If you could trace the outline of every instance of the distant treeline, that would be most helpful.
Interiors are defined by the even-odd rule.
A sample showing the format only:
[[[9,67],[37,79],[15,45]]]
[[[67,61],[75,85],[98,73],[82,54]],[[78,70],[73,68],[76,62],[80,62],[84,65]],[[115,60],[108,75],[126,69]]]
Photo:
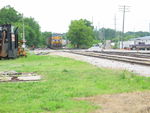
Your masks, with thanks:
[[[108,29],[104,28],[100,28],[102,29],[94,29],[95,38],[98,40],[102,41],[105,40],[111,40],[115,42],[119,41],[119,40],[121,37],[123,35],[123,40],[128,40],[134,38],[148,36],[150,36],[150,33],[148,32],[139,31],[137,32],[127,32],[123,34],[121,34],[123,33],[119,31],[115,31],[114,29],[106,28]]]

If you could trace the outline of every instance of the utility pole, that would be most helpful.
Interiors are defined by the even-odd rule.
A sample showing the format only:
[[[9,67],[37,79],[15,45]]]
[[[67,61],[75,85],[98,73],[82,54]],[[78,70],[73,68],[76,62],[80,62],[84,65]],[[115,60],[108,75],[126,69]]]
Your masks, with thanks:
[[[117,26],[116,21],[116,15],[115,13],[114,20],[114,25],[115,35],[114,33],[115,37],[116,39],[116,24]]]
[[[103,40],[101,38],[100,26],[100,23],[98,21],[98,34],[99,40]]]
[[[23,39],[23,43],[22,47],[25,48],[26,47],[25,42],[26,42],[25,37],[25,33],[24,22],[24,18],[22,13],[22,21],[23,27],[22,31],[23,29],[22,33],[23,31],[22,35]]]
[[[116,24],[117,26],[116,21],[116,14],[114,17],[114,29],[116,33]]]
[[[114,25],[115,35],[114,33],[115,38],[118,38],[117,35],[117,26],[116,28],[117,24],[117,20],[116,22],[117,18],[116,20],[116,13],[114,16]],[[120,36],[119,39],[116,40],[118,40],[117,45],[118,45],[119,40],[120,42]]]
[[[150,22],[149,24],[149,34],[150,32]]]
[[[93,24],[93,15],[92,17],[92,26]]]
[[[105,28],[103,26],[102,31],[102,35],[104,47],[102,48],[105,49],[106,48],[106,44],[105,33]]]
[[[123,43],[124,31],[125,18],[125,13],[128,12],[129,12],[129,6],[128,6],[122,5],[124,6],[120,6],[120,11],[124,12],[123,13],[123,21],[122,28],[121,41],[121,48],[123,48]]]

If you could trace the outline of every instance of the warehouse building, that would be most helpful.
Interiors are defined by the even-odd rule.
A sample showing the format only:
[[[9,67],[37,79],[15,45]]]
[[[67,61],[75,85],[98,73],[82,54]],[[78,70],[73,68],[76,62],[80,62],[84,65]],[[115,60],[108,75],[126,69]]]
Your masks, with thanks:
[[[127,41],[123,41],[123,48],[126,49],[137,49],[146,50],[150,50],[150,36],[146,36],[144,37],[140,37],[131,39]],[[122,48],[122,44],[120,41],[120,48]]]

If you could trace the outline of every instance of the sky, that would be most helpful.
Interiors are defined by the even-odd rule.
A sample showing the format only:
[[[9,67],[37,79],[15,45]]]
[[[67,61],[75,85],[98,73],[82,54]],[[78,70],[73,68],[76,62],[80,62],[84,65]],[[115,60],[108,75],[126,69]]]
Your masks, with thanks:
[[[123,13],[120,9],[122,5],[130,6],[126,8],[129,11],[125,13],[125,32],[130,31],[149,31],[150,16],[149,11],[150,13],[150,6],[149,8],[150,1],[148,0],[1,0],[0,8],[5,7],[3,6],[9,5],[15,8],[19,13],[23,13],[25,17],[32,17],[38,22],[41,27],[41,31],[48,31],[58,33],[64,33],[68,31],[69,27],[70,24],[72,20],[86,19],[92,22],[95,28],[101,28],[103,27],[108,28],[115,29],[115,20],[116,22],[116,30],[122,30],[123,17]]]

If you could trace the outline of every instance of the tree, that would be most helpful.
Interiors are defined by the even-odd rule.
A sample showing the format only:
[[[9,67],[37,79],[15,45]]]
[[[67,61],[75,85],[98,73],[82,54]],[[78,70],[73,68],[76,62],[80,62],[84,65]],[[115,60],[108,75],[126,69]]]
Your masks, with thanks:
[[[35,19],[30,17],[30,18],[25,17],[27,18],[24,18],[23,18],[21,14],[12,7],[10,6],[5,6],[7,7],[2,7],[4,8],[0,9],[0,24],[11,24],[17,27],[19,27],[19,37],[20,41],[22,39],[23,27],[23,23],[22,23],[23,21],[22,20],[24,19],[25,31],[25,37],[27,42],[25,43],[29,46],[32,46],[33,45],[37,47],[41,46],[44,43],[40,42],[43,40],[40,39],[41,37],[40,25],[34,20]]]
[[[9,6],[3,7],[5,8],[0,9],[0,24],[13,24],[20,21],[22,18],[21,14],[17,12],[14,8],[8,5]]]
[[[46,45],[45,46],[47,45],[46,40],[47,42],[47,38],[52,36],[52,33],[50,32],[42,32],[41,34],[41,38],[40,38],[42,45]]]
[[[33,19],[35,18],[30,18],[32,17],[28,18],[24,18],[25,30],[25,36],[27,41],[27,45],[30,46],[34,45],[35,46],[37,47],[41,45],[40,36],[41,38],[41,33],[39,24]]]
[[[91,24],[93,23],[85,19],[81,19],[83,22],[84,20],[85,25],[92,28],[93,30],[94,28],[95,27]]]
[[[68,39],[70,40],[72,45],[74,45],[74,47],[81,48],[86,47],[86,48],[92,45],[92,43],[94,39],[94,35],[93,30],[91,24],[90,24],[86,22],[90,22],[89,21],[81,19],[80,20],[76,20],[72,21],[70,27],[69,25],[69,30],[67,34]]]

